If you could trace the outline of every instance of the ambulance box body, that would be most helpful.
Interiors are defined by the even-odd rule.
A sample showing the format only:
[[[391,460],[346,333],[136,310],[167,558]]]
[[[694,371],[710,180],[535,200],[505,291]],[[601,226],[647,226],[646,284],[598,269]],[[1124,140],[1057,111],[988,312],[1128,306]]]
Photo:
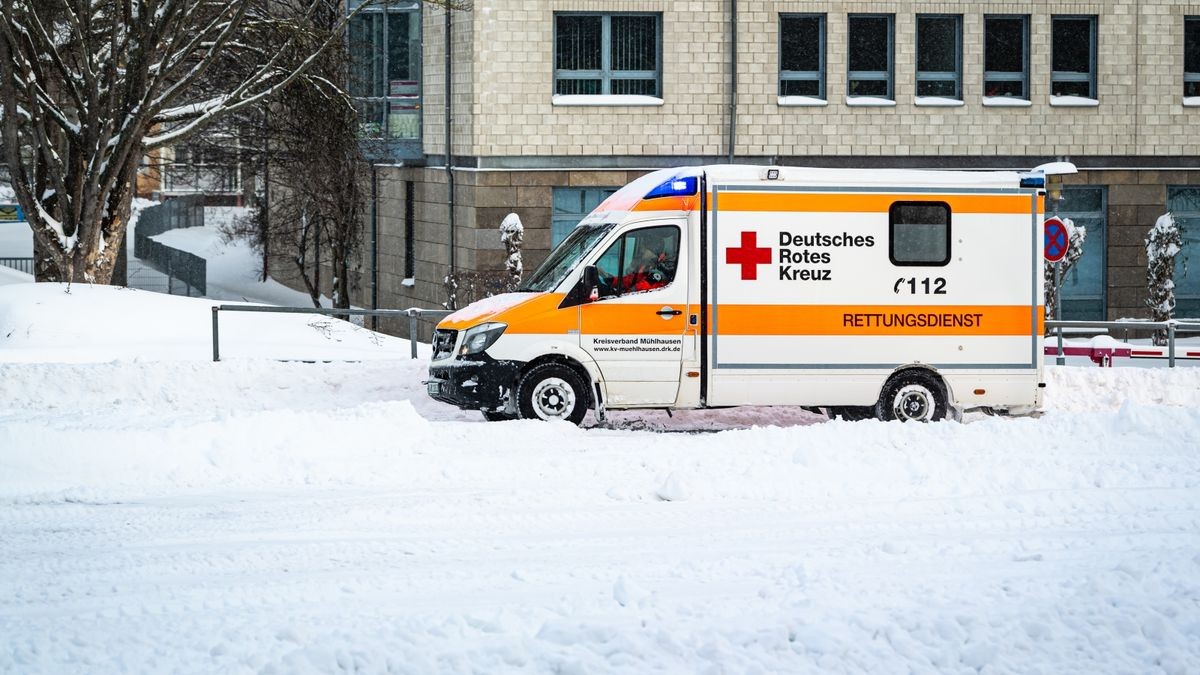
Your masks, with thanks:
[[[592,212],[528,279],[521,292],[488,298],[448,316],[436,328],[428,391],[435,399],[483,412],[489,419],[532,418],[581,420],[587,410],[654,408],[687,409],[749,405],[788,405],[820,408],[850,418],[870,417],[933,420],[973,409],[1021,414],[1036,410],[1042,401],[1042,212],[1044,175],[1007,172],[873,171],[711,165],[653,172],[620,189]]]

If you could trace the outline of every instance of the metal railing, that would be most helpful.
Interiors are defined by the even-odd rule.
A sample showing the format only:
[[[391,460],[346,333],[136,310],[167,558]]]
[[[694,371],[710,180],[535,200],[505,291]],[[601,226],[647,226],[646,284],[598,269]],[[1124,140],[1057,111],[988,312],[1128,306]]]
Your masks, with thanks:
[[[150,238],[174,229],[204,226],[204,208],[203,195],[176,198],[146,209],[139,215],[134,238],[134,255],[148,266],[157,270],[168,277],[168,293],[174,293],[173,280],[177,279],[184,284],[188,296],[194,288],[202,295],[206,294],[206,259],[188,252],[164,245]]]
[[[0,257],[0,266],[4,266],[32,275],[34,274],[34,258],[30,257]]]
[[[430,317],[440,319],[454,312],[447,310],[433,310],[417,308],[401,309],[352,309],[285,307],[254,305],[214,305],[212,309],[212,346],[213,362],[220,361],[219,340],[219,312],[285,313],[290,314],[313,314],[329,316],[353,316],[409,317],[410,358],[417,358],[417,339],[418,321],[425,317]]]
[[[1169,367],[1174,367],[1176,358],[1176,338],[1178,333],[1200,333],[1200,322],[1171,320],[1163,322],[1139,321],[1087,321],[1049,320],[1045,322],[1046,329],[1054,331],[1057,340],[1056,355],[1057,366],[1065,364],[1062,328],[1087,328],[1105,332],[1109,330],[1132,330],[1149,332],[1165,330],[1167,335],[1167,355]]]

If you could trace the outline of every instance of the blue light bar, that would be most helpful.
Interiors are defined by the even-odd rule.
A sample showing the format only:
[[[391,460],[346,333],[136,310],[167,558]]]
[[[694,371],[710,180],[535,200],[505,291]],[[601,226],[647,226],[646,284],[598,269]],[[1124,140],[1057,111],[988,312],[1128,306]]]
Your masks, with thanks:
[[[1020,188],[1045,188],[1045,176],[1042,174],[1023,174],[1020,179]]]
[[[687,177],[676,177],[662,183],[647,193],[644,198],[649,199],[664,197],[668,197],[689,196],[697,194],[698,188],[698,178],[695,176]]]

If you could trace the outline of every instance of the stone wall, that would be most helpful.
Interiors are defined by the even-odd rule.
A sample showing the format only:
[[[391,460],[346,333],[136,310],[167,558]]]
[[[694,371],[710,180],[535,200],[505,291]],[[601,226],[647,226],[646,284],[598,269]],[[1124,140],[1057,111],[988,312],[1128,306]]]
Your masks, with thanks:
[[[983,0],[972,3],[920,1],[878,2],[743,0],[739,3],[739,47],[737,153],[744,156],[972,156],[984,167],[991,156],[1104,155],[1200,155],[1200,107],[1185,107],[1182,102],[1183,16],[1200,14],[1200,3],[1177,0],[1125,0],[1047,3],[1039,1]],[[475,10],[473,141],[462,153],[484,157],[647,155],[717,157],[727,151],[728,3],[721,1],[668,2],[664,0],[511,0]],[[553,104],[553,16],[555,11],[661,11],[663,19],[663,103],[648,107],[561,106]],[[895,13],[895,105],[886,107],[846,106],[846,47],[847,13]],[[778,95],[780,12],[827,13],[827,106],[795,107],[780,105]],[[915,105],[915,18],[918,13],[963,14],[963,106],[930,107]],[[983,103],[983,16],[1006,13],[1031,15],[1030,107],[986,107]],[[1050,43],[1051,15],[1098,15],[1098,107],[1050,106]],[[433,48],[426,50],[427,64],[441,57]]]

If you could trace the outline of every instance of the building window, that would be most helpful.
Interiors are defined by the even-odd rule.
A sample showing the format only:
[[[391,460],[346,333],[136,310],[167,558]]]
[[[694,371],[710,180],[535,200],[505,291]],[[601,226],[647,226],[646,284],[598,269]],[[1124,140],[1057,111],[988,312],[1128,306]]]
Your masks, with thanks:
[[[899,266],[945,266],[950,260],[950,206],[943,202],[894,202],[889,210],[889,223],[890,257],[892,264]]]
[[[1052,21],[1052,63],[1051,96],[1066,96],[1097,99],[1096,73],[1097,69],[1097,16],[1053,16]]]
[[[552,190],[551,247],[555,247],[564,240],[581,220],[603,202],[607,197],[616,192],[618,188],[583,188],[557,187]]]
[[[916,97],[934,97],[961,100],[962,46],[962,15],[917,15],[917,52]]]
[[[984,17],[985,46],[984,97],[1000,97],[1029,100],[1029,17],[1025,15],[993,15]]]
[[[1183,242],[1183,250],[1177,255],[1174,279],[1177,304],[1175,314],[1176,318],[1200,319],[1200,186],[1168,186],[1168,208],[1181,230]]]
[[[421,133],[421,36],[419,3],[413,2],[393,2],[385,5],[367,7],[350,19],[348,29],[348,46],[351,63],[349,89],[358,109],[361,135],[366,138],[419,141]],[[349,0],[348,9],[354,9],[362,0]]]
[[[211,135],[186,144],[174,146],[164,153],[166,161],[163,165],[162,178],[162,192],[173,195],[197,193],[235,195],[241,192],[239,146],[236,138],[222,135]]]
[[[779,96],[800,96],[825,100],[826,18],[824,14],[781,14],[780,19],[780,81]]]
[[[661,97],[660,77],[661,67],[661,22],[658,14],[599,14],[555,13],[555,95],[633,95]]]
[[[893,100],[894,26],[894,15],[870,14],[851,14],[848,18],[848,95],[852,97],[869,97]]]
[[[1086,229],[1082,255],[1075,263],[1062,281],[1059,294],[1063,320],[1104,320],[1106,316],[1106,236],[1107,222],[1106,191],[1105,187],[1089,186],[1064,186],[1061,200],[1054,204],[1055,214],[1062,218],[1070,219],[1075,225]]]
[[[1200,17],[1185,17],[1184,30],[1184,96],[1189,98],[1200,97]]]

